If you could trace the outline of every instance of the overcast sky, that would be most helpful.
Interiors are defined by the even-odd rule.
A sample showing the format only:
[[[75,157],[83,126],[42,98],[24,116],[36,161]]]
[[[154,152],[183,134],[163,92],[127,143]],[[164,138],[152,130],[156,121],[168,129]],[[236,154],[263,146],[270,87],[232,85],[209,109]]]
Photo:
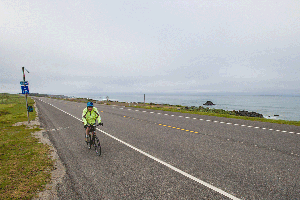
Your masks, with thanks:
[[[0,67],[1,85],[0,92],[19,93],[23,66],[30,71],[26,75],[31,93],[66,94],[73,94],[90,91],[95,93],[104,92],[139,92],[143,93],[158,92],[237,92],[267,94],[300,94],[300,0],[294,0],[130,0],[64,0],[0,0]]]

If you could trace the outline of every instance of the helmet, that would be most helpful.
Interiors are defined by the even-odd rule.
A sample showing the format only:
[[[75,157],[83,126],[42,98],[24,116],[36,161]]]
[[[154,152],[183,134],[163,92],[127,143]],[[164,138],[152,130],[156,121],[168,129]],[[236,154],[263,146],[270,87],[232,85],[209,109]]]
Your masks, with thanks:
[[[93,102],[88,102],[87,105],[87,107],[93,107]]]

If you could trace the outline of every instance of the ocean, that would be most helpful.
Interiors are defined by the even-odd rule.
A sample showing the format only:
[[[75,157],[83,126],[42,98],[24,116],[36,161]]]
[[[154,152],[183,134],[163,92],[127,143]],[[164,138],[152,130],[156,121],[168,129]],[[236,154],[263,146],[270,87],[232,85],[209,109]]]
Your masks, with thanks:
[[[203,106],[205,107],[228,110],[230,111],[235,110],[243,110],[256,112],[262,114],[265,118],[276,119],[288,120],[293,121],[300,121],[300,96],[276,95],[256,95],[234,94],[166,94],[145,94],[145,102],[147,103],[166,104],[188,106],[202,106],[207,101],[211,101],[216,105],[210,106]],[[100,100],[104,99],[108,96],[110,100],[122,102],[144,102],[144,94],[115,93],[103,93],[99,95],[88,95],[80,94],[74,95],[75,97],[92,98],[90,99]]]

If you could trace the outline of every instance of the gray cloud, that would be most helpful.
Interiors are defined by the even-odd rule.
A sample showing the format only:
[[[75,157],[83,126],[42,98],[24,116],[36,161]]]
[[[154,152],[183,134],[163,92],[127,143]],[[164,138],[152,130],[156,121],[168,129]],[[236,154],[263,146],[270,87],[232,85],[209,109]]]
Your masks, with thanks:
[[[300,2],[291,0],[275,2],[270,0],[266,1],[197,1],[191,0],[159,1],[88,1],[46,1],[19,0],[17,1],[0,1],[0,57],[1,83],[0,92],[11,92],[15,93],[20,91],[19,82],[22,78],[21,66],[25,66],[31,72],[27,75],[31,91],[43,93],[70,93],[83,92],[90,88],[100,91],[119,92],[180,92],[184,91],[195,92],[236,92],[300,94],[299,68],[300,58],[298,54],[300,47],[300,15],[299,10]]]

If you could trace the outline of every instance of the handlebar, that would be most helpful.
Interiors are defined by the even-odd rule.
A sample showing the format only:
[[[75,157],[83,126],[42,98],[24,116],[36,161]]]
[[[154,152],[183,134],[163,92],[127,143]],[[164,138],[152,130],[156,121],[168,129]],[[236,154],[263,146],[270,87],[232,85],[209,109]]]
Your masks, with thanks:
[[[103,126],[103,123],[100,123],[96,125],[94,124],[86,124],[90,127],[91,126],[95,127],[98,126]]]

